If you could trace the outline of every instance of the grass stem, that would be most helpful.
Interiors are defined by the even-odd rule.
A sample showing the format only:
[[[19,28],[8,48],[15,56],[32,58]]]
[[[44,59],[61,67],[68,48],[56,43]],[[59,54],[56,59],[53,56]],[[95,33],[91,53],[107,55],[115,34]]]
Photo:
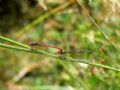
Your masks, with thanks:
[[[24,44],[20,43],[8,38],[1,36],[0,35],[0,40],[6,41],[20,46],[26,48],[30,48],[30,47]]]
[[[62,60],[67,61],[77,62],[78,64],[78,62],[81,63],[87,64],[99,67],[105,68],[111,70],[117,71],[120,72],[120,69],[118,69],[108,66],[100,64],[94,63],[89,62],[88,60],[78,59],[70,58],[72,57],[61,56],[49,53],[42,50],[34,50],[30,49],[22,48],[15,46],[8,45],[0,43],[0,47],[7,48],[7,49],[11,49],[21,51],[33,53],[38,54],[42,54],[53,57],[54,58]]]

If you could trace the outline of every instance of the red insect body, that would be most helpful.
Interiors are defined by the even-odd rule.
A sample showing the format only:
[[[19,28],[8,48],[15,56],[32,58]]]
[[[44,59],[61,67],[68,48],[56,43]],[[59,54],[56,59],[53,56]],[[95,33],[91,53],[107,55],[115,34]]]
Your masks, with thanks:
[[[58,54],[63,54],[63,50],[61,48],[54,46],[49,45],[42,43],[30,43],[31,46],[42,46],[47,47],[54,48],[58,50],[57,53]]]
[[[46,47],[53,48],[57,49],[57,54],[61,54],[70,53],[76,53],[89,52],[90,53],[92,51],[87,50],[83,50],[77,51],[73,50],[69,51],[64,51],[60,48],[55,46],[48,45],[44,43],[30,43],[31,46],[42,46]]]

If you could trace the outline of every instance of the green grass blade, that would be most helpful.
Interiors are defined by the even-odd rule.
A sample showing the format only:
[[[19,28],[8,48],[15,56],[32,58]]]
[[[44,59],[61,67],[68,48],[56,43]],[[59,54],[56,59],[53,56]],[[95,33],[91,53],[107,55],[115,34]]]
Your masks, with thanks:
[[[54,58],[62,60],[67,61],[77,62],[78,64],[78,62],[81,63],[87,64],[99,67],[105,68],[111,70],[117,71],[120,72],[120,69],[118,69],[108,66],[100,64],[94,63],[92,63],[87,60],[80,59],[76,59],[69,57],[61,56],[53,54],[40,50],[35,50],[23,48],[18,47],[4,44],[0,43],[0,47],[11,49],[21,51],[33,53],[38,54],[42,54],[53,57]]]
[[[0,40],[6,41],[20,46],[26,48],[30,48],[30,47],[24,44],[20,43],[8,38],[1,36],[0,35]]]

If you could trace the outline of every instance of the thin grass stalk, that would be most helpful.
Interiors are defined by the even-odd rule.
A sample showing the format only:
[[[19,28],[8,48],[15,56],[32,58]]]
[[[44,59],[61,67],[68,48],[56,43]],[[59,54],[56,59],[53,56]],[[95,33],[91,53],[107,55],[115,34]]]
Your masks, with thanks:
[[[16,45],[18,45],[25,48],[30,48],[30,47],[24,44],[20,43],[8,38],[1,36],[0,35],[0,40],[5,41],[12,43]]]
[[[41,54],[45,55],[58,59],[66,61],[76,62],[79,63],[77,62],[82,63],[95,66],[105,68],[111,70],[120,72],[120,69],[118,69],[108,66],[100,64],[94,63],[92,63],[87,60],[79,59],[75,59],[73,58],[60,55],[57,55],[46,52],[42,50],[34,50],[30,49],[22,48],[15,46],[8,45],[0,43],[0,47],[7,48],[7,49],[11,49],[21,51],[32,53],[38,54],[41,55],[43,55]]]

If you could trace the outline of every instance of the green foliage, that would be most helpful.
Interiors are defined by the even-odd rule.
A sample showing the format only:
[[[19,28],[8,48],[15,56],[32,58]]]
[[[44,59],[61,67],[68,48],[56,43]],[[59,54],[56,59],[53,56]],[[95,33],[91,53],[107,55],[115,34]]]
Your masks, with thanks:
[[[117,12],[113,14],[108,9],[111,7],[104,7],[109,5],[109,1],[104,2],[100,0],[87,0],[82,2],[83,8],[82,8],[80,3],[77,2],[73,4],[73,6],[71,2],[63,2],[65,3],[61,5],[56,8],[49,11],[43,13],[39,12],[39,17],[35,19],[35,20],[18,31],[17,30],[6,35],[6,37],[0,36],[0,52],[1,50],[0,59],[0,67],[1,65],[0,74],[0,83],[4,83],[4,82],[8,84],[8,82],[13,83],[17,86],[17,84],[24,88],[24,84],[34,90],[34,88],[38,88],[38,90],[41,88],[51,88],[49,87],[56,88],[53,86],[58,86],[62,90],[66,90],[63,88],[71,88],[77,90],[120,90],[119,82],[120,84],[120,77],[119,73],[120,71],[119,67],[120,59],[119,50],[120,46],[119,41],[120,41],[119,37],[120,35],[119,26],[120,22],[119,21]],[[72,50],[90,50],[90,53],[85,52],[83,53],[74,53],[62,55],[58,55],[56,49],[53,52],[53,49],[44,47],[34,48],[29,45],[29,42],[47,42],[54,46],[61,47],[63,51]],[[84,7],[87,11],[90,16],[86,14],[86,11],[84,11]],[[24,72],[25,75],[21,76],[20,72]],[[16,77],[19,77],[18,81],[14,81]],[[48,2],[49,7],[53,5]],[[34,17],[37,13],[32,13]],[[18,51],[9,50],[7,49],[13,49]],[[18,52],[22,50],[24,52]],[[30,53],[24,53],[28,51]],[[32,12],[36,9],[32,9],[34,10]],[[24,43],[19,42],[25,42]],[[58,90],[60,89],[55,89]]]

